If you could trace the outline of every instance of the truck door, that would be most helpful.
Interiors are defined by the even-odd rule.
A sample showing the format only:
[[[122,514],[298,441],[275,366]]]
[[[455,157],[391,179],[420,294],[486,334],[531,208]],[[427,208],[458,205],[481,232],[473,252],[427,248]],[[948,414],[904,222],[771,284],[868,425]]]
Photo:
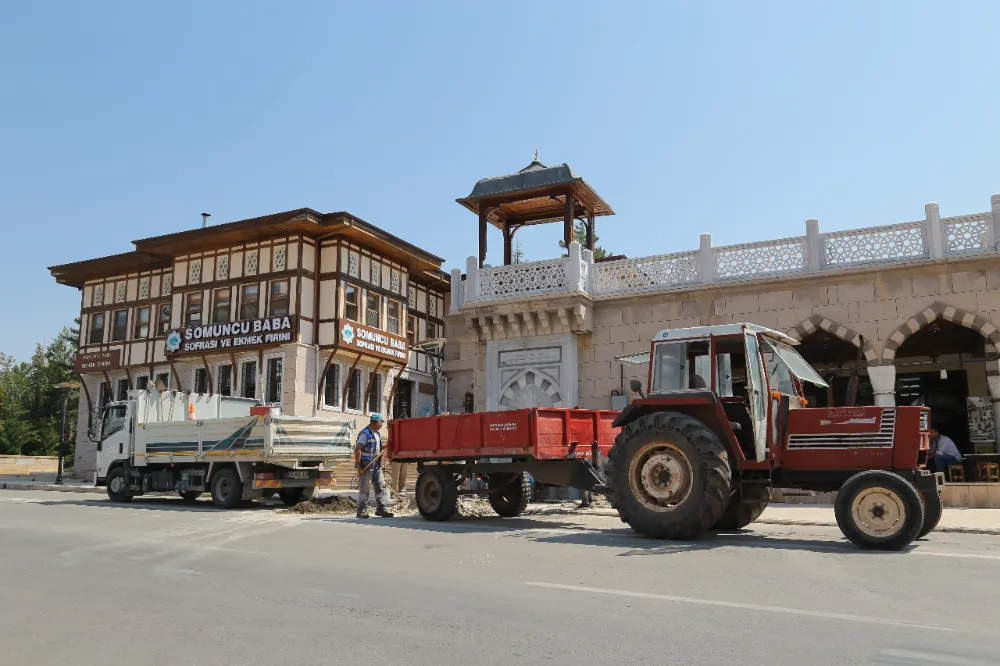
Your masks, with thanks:
[[[106,474],[108,469],[113,462],[127,458],[129,454],[127,449],[129,435],[127,426],[128,407],[126,403],[113,403],[105,408],[101,424],[101,429],[97,445],[98,453],[98,477],[103,478]]]
[[[765,460],[767,451],[767,407],[768,387],[765,379],[763,364],[756,334],[748,330],[744,330],[747,359],[747,387],[751,416],[754,428],[754,439],[756,458],[758,462]]]

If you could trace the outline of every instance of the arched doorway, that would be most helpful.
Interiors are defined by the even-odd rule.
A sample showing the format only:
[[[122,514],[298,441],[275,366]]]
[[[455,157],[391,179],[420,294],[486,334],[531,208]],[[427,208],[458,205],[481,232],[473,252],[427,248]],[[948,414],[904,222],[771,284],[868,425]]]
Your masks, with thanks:
[[[562,397],[559,385],[554,379],[540,370],[533,368],[529,368],[519,373],[505,384],[501,391],[499,405],[499,409],[504,410],[532,408],[545,408],[562,407]]]
[[[876,405],[874,392],[865,368],[878,359],[875,350],[860,334],[850,328],[817,314],[804,321],[789,332],[790,336],[800,341],[797,350],[830,386],[825,388],[807,384],[803,387],[810,405],[816,407],[834,407],[846,404],[850,379],[861,356],[859,384],[854,401],[855,405]]]

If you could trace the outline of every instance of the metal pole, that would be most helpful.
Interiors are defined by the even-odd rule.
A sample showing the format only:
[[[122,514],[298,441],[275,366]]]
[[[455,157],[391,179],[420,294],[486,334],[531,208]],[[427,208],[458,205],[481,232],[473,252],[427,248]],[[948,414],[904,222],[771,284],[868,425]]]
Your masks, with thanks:
[[[440,365],[440,357],[436,354],[431,354],[433,361],[432,370],[432,374],[434,381],[433,392],[434,414],[436,416],[440,414],[439,399],[439,387]]]
[[[68,390],[64,390],[64,394],[61,413],[61,423],[59,444],[58,451],[58,461],[57,476],[55,481],[55,485],[63,485],[63,469],[64,447],[65,437],[66,415],[68,399]]]

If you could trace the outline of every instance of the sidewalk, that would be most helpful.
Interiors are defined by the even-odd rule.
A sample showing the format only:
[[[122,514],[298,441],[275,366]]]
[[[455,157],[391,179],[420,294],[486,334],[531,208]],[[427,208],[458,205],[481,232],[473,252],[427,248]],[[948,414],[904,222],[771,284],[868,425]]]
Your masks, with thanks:
[[[40,490],[83,493],[106,494],[106,489],[102,487],[95,487],[92,481],[88,481],[77,479],[64,475],[64,485],[55,485],[56,473],[40,473],[27,475],[0,474],[0,489],[13,490]]]
[[[941,520],[935,531],[946,532],[1000,535],[1000,509],[951,508],[945,507]],[[832,505],[794,505],[770,504],[756,522],[764,524],[816,526],[837,526]]]

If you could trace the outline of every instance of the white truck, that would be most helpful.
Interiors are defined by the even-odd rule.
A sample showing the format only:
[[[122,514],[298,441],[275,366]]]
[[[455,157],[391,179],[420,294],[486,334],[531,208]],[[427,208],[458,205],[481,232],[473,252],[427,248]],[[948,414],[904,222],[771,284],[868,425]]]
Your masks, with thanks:
[[[318,418],[280,416],[275,409],[259,405],[255,400],[154,389],[128,392],[128,400],[109,403],[103,410],[98,441],[96,485],[105,485],[112,501],[127,502],[135,496],[151,492],[175,492],[188,501],[194,501],[205,491],[210,492],[214,506],[231,509],[246,501],[276,494],[289,506],[312,496],[316,488],[334,485],[333,465],[351,458],[352,423]]]

